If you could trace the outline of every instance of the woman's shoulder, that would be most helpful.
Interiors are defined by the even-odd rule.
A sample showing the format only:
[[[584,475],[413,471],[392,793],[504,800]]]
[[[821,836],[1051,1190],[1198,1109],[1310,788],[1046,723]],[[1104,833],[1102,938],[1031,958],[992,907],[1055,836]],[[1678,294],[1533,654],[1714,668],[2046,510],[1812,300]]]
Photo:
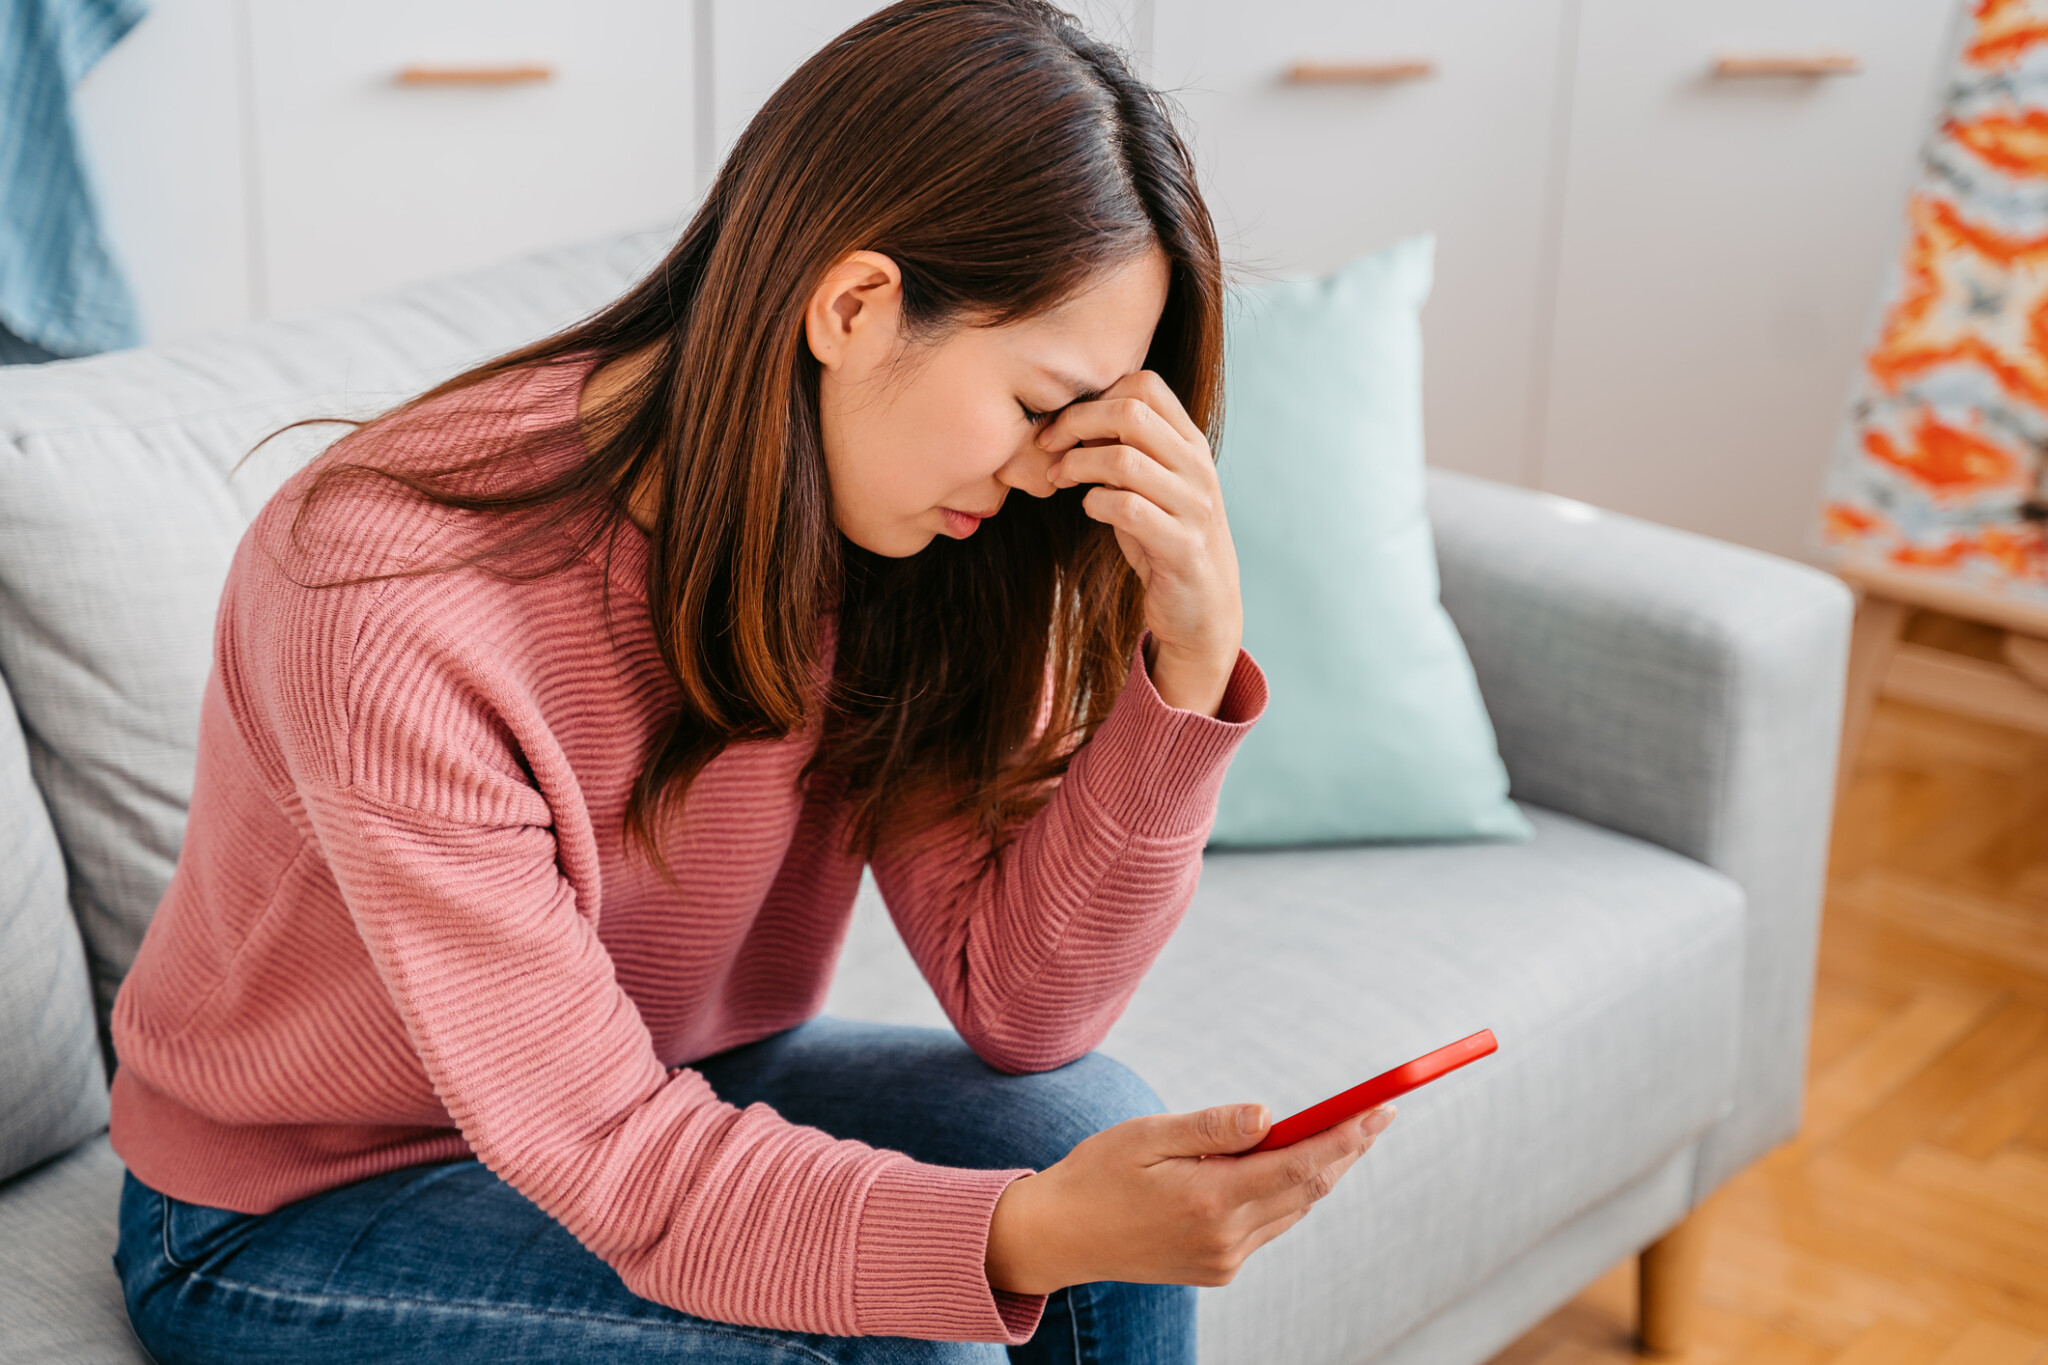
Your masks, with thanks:
[[[563,604],[555,581],[527,581],[461,565],[473,535],[489,527],[498,514],[439,505],[375,469],[413,474],[544,427],[561,408],[559,397],[522,375],[499,384],[492,380],[413,408],[426,417],[416,424],[367,424],[293,474],[262,507],[239,544],[225,583],[215,645],[232,705],[303,748],[300,758],[342,783],[351,780],[351,736],[371,735],[382,745],[404,729],[387,712],[435,715],[437,742],[487,752],[497,737],[480,698],[525,695],[520,688],[478,686],[480,679],[513,668],[546,668],[545,651],[507,647],[506,641],[535,619],[559,619]]]
[[[584,365],[513,369],[387,413],[345,434],[286,479],[258,512],[245,536],[284,582],[305,589],[404,574],[444,557],[459,558],[500,523],[498,514],[450,506],[421,492],[419,481],[462,494],[487,495],[533,481],[581,453],[574,427]]]

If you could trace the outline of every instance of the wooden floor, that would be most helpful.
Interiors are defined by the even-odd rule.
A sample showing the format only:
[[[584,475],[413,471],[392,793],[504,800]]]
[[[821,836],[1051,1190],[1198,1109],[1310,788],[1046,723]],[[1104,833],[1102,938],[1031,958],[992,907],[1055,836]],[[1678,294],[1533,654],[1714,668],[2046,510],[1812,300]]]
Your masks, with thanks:
[[[1707,1259],[1699,1341],[1681,1362],[1822,1365],[2048,1365],[2048,740],[1889,701],[1882,703],[1837,823],[1824,919],[1804,1132],[1734,1180],[1706,1204]],[[1495,1359],[1494,1365],[1588,1365],[1632,1360],[1634,1264],[1615,1270]]]

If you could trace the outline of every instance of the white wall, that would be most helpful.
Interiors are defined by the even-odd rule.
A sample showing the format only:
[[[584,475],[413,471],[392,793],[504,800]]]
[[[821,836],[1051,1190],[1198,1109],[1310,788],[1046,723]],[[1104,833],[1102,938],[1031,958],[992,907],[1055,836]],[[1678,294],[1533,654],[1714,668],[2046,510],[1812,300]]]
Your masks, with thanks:
[[[150,11],[87,75],[76,92],[76,111],[109,236],[137,295],[146,337],[159,340],[196,333],[257,316],[260,272],[251,241],[238,0],[152,0]]]

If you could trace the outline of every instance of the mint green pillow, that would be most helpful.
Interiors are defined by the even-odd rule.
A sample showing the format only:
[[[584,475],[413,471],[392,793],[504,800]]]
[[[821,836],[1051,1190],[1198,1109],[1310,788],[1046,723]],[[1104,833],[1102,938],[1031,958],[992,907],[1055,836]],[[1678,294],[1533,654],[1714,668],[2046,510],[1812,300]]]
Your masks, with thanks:
[[[1231,290],[1227,306],[1225,415],[1217,468],[1240,565],[1245,646],[1269,677],[1269,709],[1237,749],[1222,787],[1210,847],[1241,847],[1362,841],[1531,837],[1530,824],[1507,797],[1508,780],[1468,656],[1440,601],[1435,550],[1425,510],[1419,313],[1432,283],[1433,238],[1407,238],[1319,280],[1288,280]]]

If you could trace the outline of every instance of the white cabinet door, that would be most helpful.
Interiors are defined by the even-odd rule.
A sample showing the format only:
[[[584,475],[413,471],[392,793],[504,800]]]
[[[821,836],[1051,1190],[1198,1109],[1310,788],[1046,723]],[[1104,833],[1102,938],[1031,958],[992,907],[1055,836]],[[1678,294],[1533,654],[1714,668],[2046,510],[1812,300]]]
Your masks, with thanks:
[[[1541,457],[1541,485],[1569,496],[1784,554],[1803,555],[1824,472],[1887,264],[1901,237],[1904,195],[1929,118],[1955,0],[1583,0],[1559,264],[1551,395]],[[1718,57],[1825,53],[1851,53],[1863,67],[1856,75],[1736,78],[1711,74]]]
[[[147,342],[172,340],[251,318],[256,304],[249,255],[249,212],[235,24],[231,0],[154,0],[143,20],[88,74],[75,93],[75,110],[108,235],[135,293]]]
[[[885,0],[714,0],[713,41],[716,53],[713,63],[716,117],[716,157],[720,161],[761,104],[802,61],[857,20],[883,7]],[[1080,0],[1064,5],[1095,32],[1132,51],[1142,47],[1144,0]]]
[[[1404,235],[1432,231],[1437,239],[1435,288],[1424,314],[1426,437],[1432,463],[1505,480],[1525,480],[1535,399],[1533,365],[1544,305],[1545,235],[1564,0],[1266,0],[1254,9],[1232,0],[1157,0],[1152,26],[1157,79],[1178,94],[1194,125],[1205,186],[1229,255],[1257,272],[1325,272]],[[1283,76],[1295,63],[1399,64],[1428,63],[1434,74],[1375,83],[1291,84]]]
[[[679,226],[695,195],[692,7],[677,0],[583,0],[574,6],[529,0],[363,0],[347,5],[309,5],[300,0],[248,0],[262,273],[271,312],[335,300],[577,239],[666,222]],[[545,66],[551,78],[510,84],[398,84],[396,74],[410,66],[462,69]]]

